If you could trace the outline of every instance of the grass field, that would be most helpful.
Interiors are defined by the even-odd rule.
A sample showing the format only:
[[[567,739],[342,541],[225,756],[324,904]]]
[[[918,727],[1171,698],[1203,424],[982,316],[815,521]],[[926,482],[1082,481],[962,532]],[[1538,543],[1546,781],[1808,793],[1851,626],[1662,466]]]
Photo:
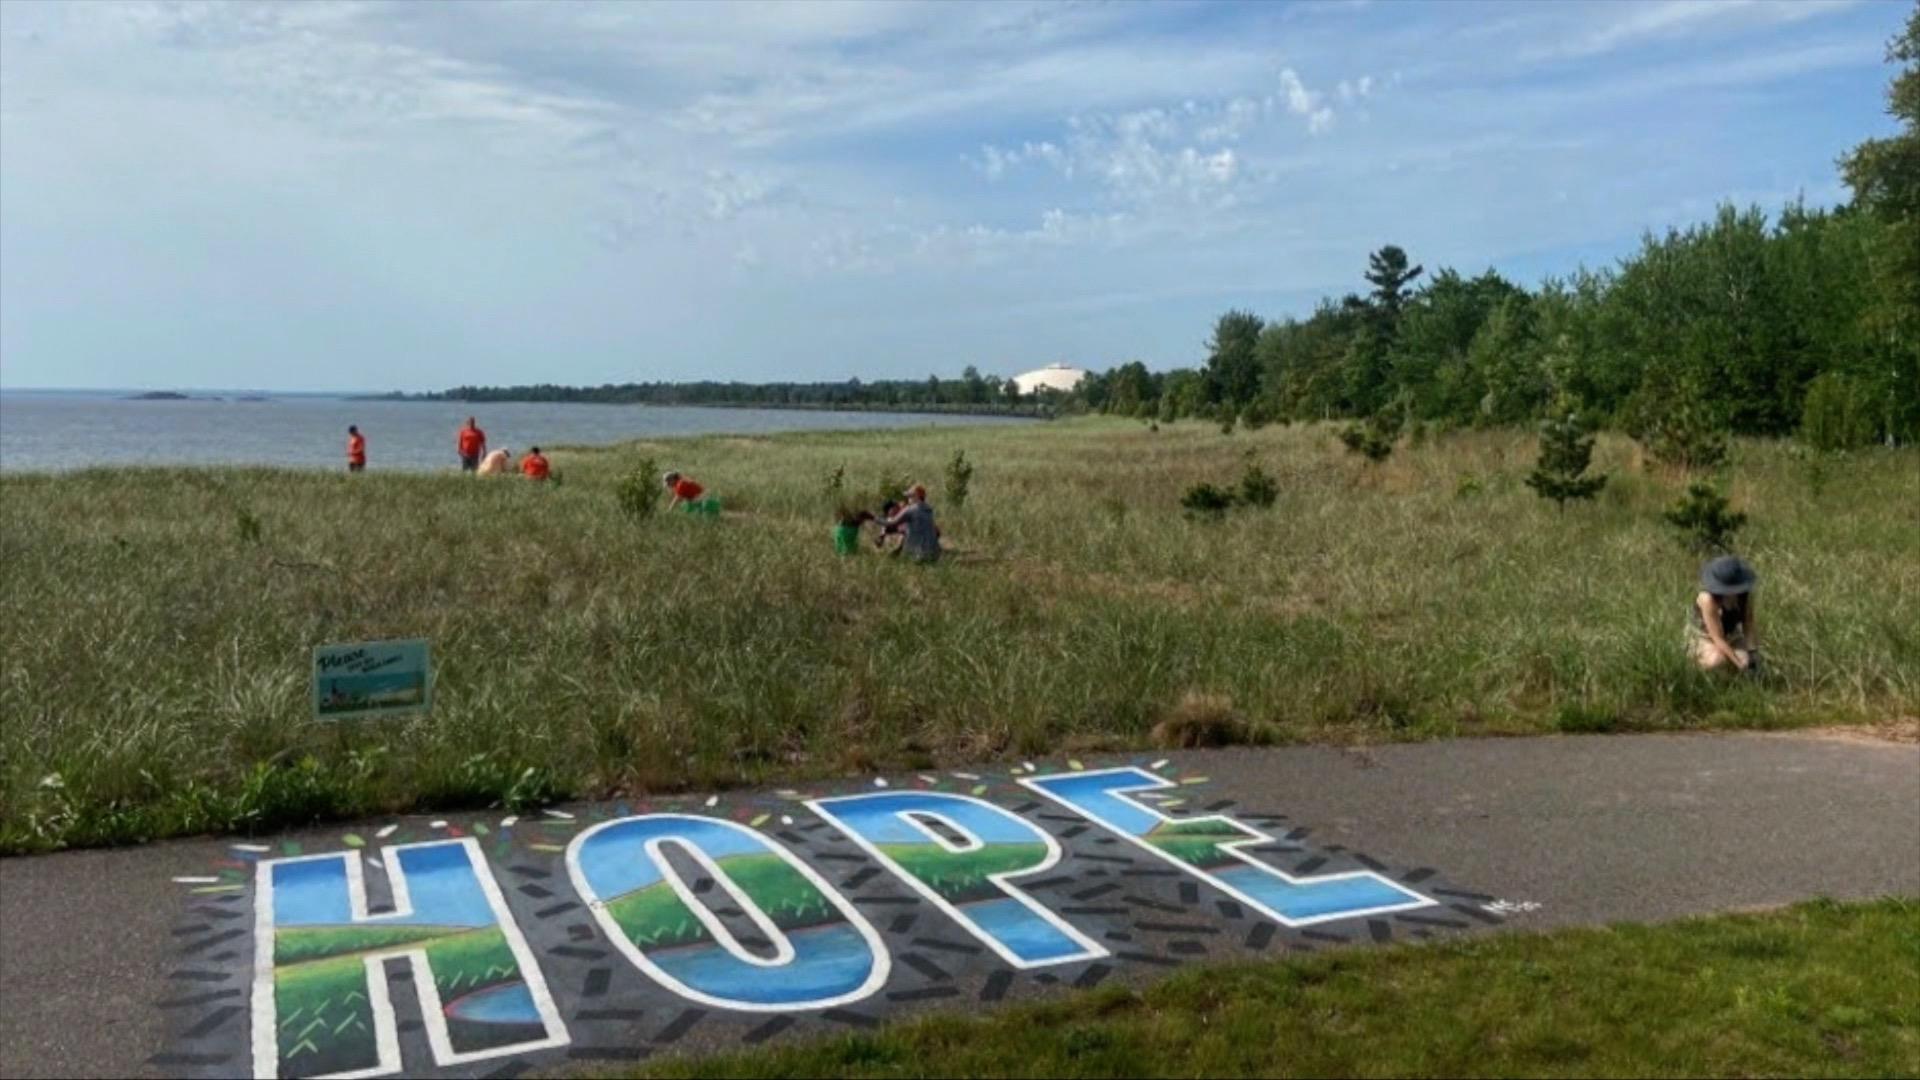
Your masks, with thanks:
[[[1191,969],[1143,991],[1112,987],[978,1018],[936,1016],[865,1034],[777,1049],[661,1063],[636,1075],[648,1077],[969,1077],[1508,1076],[1708,1077],[1729,1076],[1882,1077],[1920,1073],[1920,903],[1894,900],[1863,905],[1810,904],[1771,914],[1726,916],[1653,927],[1623,926],[1339,952],[1273,962]]]
[[[737,855],[719,860],[717,864],[779,929],[791,930],[837,920],[841,917],[816,888],[778,855]],[[664,879],[607,900],[606,909],[630,940],[645,948],[666,948],[712,941],[712,935]]]
[[[519,980],[519,966],[498,926],[471,928],[435,927],[367,927],[352,925],[286,928],[276,931],[275,1010],[282,1060],[307,1075],[369,1067],[373,1062],[372,1013],[367,992],[366,953],[418,944],[428,957],[436,989],[443,1003],[485,988]]]
[[[1261,741],[1358,741],[1504,733],[1873,722],[1920,711],[1920,450],[1809,458],[1788,444],[1737,443],[1730,475],[1734,502],[1753,516],[1740,549],[1757,564],[1770,679],[1759,686],[1693,673],[1679,651],[1697,564],[1659,519],[1682,480],[1639,468],[1631,442],[1603,438],[1596,464],[1613,475],[1597,502],[1557,512],[1522,485],[1536,446],[1526,433],[1466,433],[1429,439],[1374,467],[1345,454],[1326,425],[1222,435],[1215,427],[1086,420],[1003,427],[690,440],[551,454],[563,486],[459,476],[164,469],[0,476],[0,716],[0,851],[22,851],[427,807],[527,805],[557,796],[665,790],[1140,745],[1158,720],[1186,709],[1237,717],[1241,737]],[[310,650],[316,643],[412,636],[431,638],[437,675],[432,715],[345,725],[309,721]],[[933,568],[833,556],[825,476],[842,466],[848,493],[870,493],[885,474],[928,481],[955,558]],[[629,520],[616,509],[616,481],[644,457],[687,471],[725,498],[726,518]],[[1250,452],[1281,485],[1277,504],[1208,525],[1183,519],[1178,499],[1193,482],[1235,483]],[[978,467],[964,509],[944,500],[940,468],[957,448]]]
[[[1001,898],[1006,892],[991,880],[992,875],[1022,870],[1038,865],[1046,857],[1046,846],[1039,843],[994,843],[969,851],[958,852],[930,843],[894,843],[877,845],[880,851],[947,901],[956,904]]]

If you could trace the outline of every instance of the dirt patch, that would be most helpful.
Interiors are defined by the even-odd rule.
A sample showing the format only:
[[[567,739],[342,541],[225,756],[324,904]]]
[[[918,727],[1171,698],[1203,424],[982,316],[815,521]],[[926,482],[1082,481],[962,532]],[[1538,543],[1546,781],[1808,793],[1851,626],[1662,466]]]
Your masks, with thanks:
[[[1812,728],[1780,733],[1781,735],[1883,745],[1891,744],[1920,745],[1920,716],[1904,716],[1869,724]]]

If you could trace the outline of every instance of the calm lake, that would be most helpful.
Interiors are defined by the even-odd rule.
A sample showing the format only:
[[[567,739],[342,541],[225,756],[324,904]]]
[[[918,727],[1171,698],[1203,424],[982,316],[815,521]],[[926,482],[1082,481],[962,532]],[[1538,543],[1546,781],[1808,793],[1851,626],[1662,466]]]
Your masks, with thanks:
[[[1030,422],[1014,418],[878,413],[579,404],[356,401],[332,395],[267,395],[264,401],[244,401],[213,391],[192,400],[128,400],[128,392],[20,391],[0,391],[0,470],[71,470],[94,465],[262,465],[344,469],[347,425],[356,423],[368,440],[369,468],[421,470],[456,467],[455,434],[469,414],[476,417],[492,448],[508,447],[516,457],[532,445],[608,444],[636,438],[714,433],[755,434],[802,430],[860,430]]]

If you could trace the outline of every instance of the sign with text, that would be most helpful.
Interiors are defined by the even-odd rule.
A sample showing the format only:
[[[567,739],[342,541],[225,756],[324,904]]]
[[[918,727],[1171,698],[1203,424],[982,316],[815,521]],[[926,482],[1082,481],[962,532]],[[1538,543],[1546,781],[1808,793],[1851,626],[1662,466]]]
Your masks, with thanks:
[[[323,645],[314,648],[313,715],[316,720],[340,720],[425,710],[430,706],[431,690],[429,643],[425,638]]]

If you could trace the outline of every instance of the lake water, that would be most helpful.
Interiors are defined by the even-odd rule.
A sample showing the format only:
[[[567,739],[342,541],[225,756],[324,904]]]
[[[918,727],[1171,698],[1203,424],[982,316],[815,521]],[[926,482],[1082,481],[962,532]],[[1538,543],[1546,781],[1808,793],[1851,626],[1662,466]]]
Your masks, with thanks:
[[[269,396],[266,401],[212,400],[129,401],[125,392],[0,391],[0,470],[68,470],[95,465],[260,465],[344,469],[347,425],[356,423],[368,441],[369,469],[429,470],[456,466],[455,434],[469,414],[476,417],[492,448],[508,447],[516,457],[532,445],[607,444],[638,438],[716,433],[755,434],[803,430],[869,430],[928,426],[1021,423],[1028,421],[1003,417],[554,403],[498,403],[367,401],[316,395]]]

